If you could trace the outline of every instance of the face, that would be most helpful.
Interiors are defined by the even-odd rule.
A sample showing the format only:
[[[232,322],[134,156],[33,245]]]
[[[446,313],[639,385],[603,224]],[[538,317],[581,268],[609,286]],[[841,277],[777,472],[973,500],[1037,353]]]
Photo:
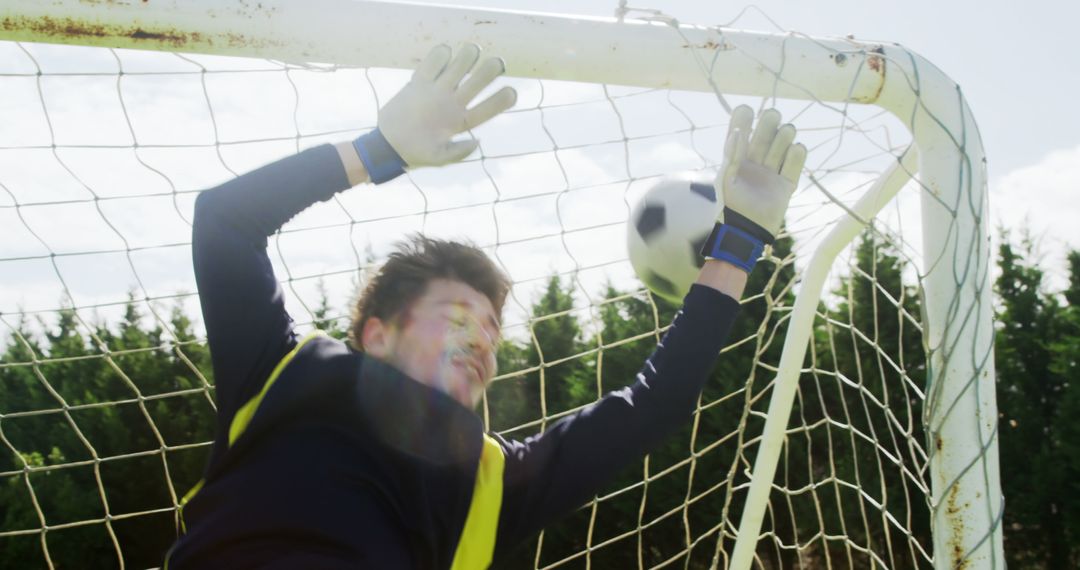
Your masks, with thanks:
[[[424,294],[414,302],[396,324],[373,317],[366,323],[362,333],[363,346],[366,352],[392,365],[422,383],[447,394],[468,408],[474,408],[479,402],[487,384],[496,372],[496,355],[500,326],[498,317],[489,299],[481,293],[459,281],[437,279],[430,282]]]

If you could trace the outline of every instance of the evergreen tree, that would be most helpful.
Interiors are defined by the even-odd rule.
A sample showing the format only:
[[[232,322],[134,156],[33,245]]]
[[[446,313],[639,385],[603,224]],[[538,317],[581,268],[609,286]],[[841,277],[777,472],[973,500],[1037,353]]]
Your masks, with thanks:
[[[501,359],[516,359],[521,369],[534,371],[505,383],[497,394],[493,389],[493,407],[501,407],[497,425],[517,425],[532,423],[532,428],[518,430],[508,436],[522,438],[540,430],[542,419],[545,428],[556,420],[551,418],[596,399],[594,359],[578,355],[586,351],[581,325],[574,311],[573,282],[564,283],[558,275],[553,275],[547,282],[542,294],[531,307],[530,336],[519,350],[510,349]],[[570,522],[548,529],[544,534],[544,554],[546,560],[556,560],[584,548],[586,533],[580,529],[581,519],[572,517]],[[519,559],[507,567],[530,563],[536,547],[531,545],[518,550]],[[507,393],[513,393],[518,403],[512,406],[505,406]],[[516,418],[511,416],[511,412],[521,415]]]
[[[334,338],[341,340],[347,339],[348,331],[344,317],[335,313],[331,306],[328,293],[324,282],[321,277],[317,283],[317,292],[319,296],[319,301],[317,306],[312,312],[314,326]]]
[[[0,533],[51,526],[105,518],[104,493],[111,516],[145,512],[135,517],[48,531],[45,537],[53,565],[63,568],[117,567],[115,539],[128,567],[157,566],[176,533],[170,486],[181,496],[199,479],[210,448],[190,445],[210,441],[214,424],[209,353],[179,304],[166,323],[151,324],[132,297],[119,323],[86,327],[73,309],[63,309],[38,337],[23,317],[0,353],[0,430],[4,443],[0,458],[0,514]],[[999,250],[996,359],[1001,417],[999,439],[1005,508],[1006,557],[1013,567],[1062,568],[1080,564],[1080,402],[1080,252],[1069,252],[1069,284],[1059,297],[1046,292],[1032,241],[1025,236],[1017,247],[1006,240]],[[733,433],[755,438],[764,424],[758,416],[742,417],[746,388],[758,394],[774,376],[766,367],[779,361],[787,307],[792,304],[793,266],[762,262],[751,277],[743,307],[724,352],[702,398],[703,413],[648,457],[650,475],[687,459],[694,444],[696,471],[690,488],[688,465],[643,485],[643,464],[629,466],[600,495],[623,491],[593,511],[586,508],[545,532],[541,565],[584,550],[591,527],[593,545],[644,525],[640,532],[588,556],[595,567],[636,567],[639,539],[646,565],[661,563],[686,549],[686,534],[697,538],[723,520],[721,489],[700,500],[692,500],[725,480],[738,457]],[[810,425],[826,417],[870,436],[914,472],[927,460],[901,440],[923,441],[921,408],[911,389],[926,385],[926,364],[913,319],[920,313],[915,287],[905,283],[903,263],[888,244],[868,233],[857,245],[855,275],[841,285],[833,308],[822,307],[832,324],[815,329],[811,358],[820,372],[802,377],[793,423]],[[521,438],[539,429],[542,397],[548,418],[597,399],[598,391],[607,392],[631,383],[678,307],[606,286],[597,314],[599,328],[588,333],[573,311],[572,286],[553,276],[532,308],[531,336],[525,344],[504,339],[498,355],[500,371],[531,370],[528,374],[494,383],[486,398],[491,428],[501,430],[534,423],[509,435]],[[913,538],[929,548],[929,513],[925,501],[910,482],[897,477],[897,466],[880,464],[873,444],[824,428],[791,435],[776,483],[793,489],[834,475],[846,481],[855,480],[897,520],[910,521]],[[822,532],[866,542],[894,568],[917,566],[906,533],[891,530],[848,489],[826,485],[814,500],[802,495],[773,501],[766,522],[779,536],[806,539]],[[40,534],[3,538],[0,567],[45,565]],[[850,556],[822,540],[807,559],[762,542],[758,553],[768,566],[789,566],[828,555],[836,566]],[[714,541],[706,540],[683,556],[687,567],[709,567]],[[322,328],[337,330],[324,288],[314,318]],[[533,565],[537,545],[533,542],[508,567]],[[774,257],[789,258],[791,240],[778,241]],[[736,497],[726,516],[735,525],[743,505]],[[731,443],[701,451],[721,439]]]
[[[926,386],[925,352],[914,320],[921,313],[916,288],[903,282],[904,265],[895,248],[875,234],[866,231],[856,246],[854,271],[834,294],[839,301],[834,310],[823,309],[830,317],[814,334],[814,373],[804,378],[797,410],[805,424],[822,426],[806,434],[809,472],[797,482],[823,481],[830,477],[859,484],[859,491],[832,482],[817,493],[823,528],[818,528],[817,513],[805,509],[795,514],[804,536],[823,531],[831,535],[847,534],[854,543],[866,545],[890,567],[902,568],[917,567],[920,556],[911,541],[917,541],[924,548],[932,548],[929,531],[930,513],[924,494],[901,470],[918,474],[928,462],[925,453],[906,441],[926,442],[922,421],[922,403],[915,391]],[[856,567],[872,564],[867,554],[851,553],[836,542],[822,545],[833,550],[817,554],[840,560],[851,558]],[[910,533],[898,529],[886,521],[879,509],[908,524]],[[823,420],[850,426],[839,432]],[[866,506],[862,494],[872,497],[879,506]],[[897,465],[882,457],[881,447],[898,461]]]
[[[1069,282],[1064,294],[1066,305],[1061,313],[1058,337],[1050,342],[1051,359],[1050,372],[1062,380],[1059,410],[1054,419],[1051,431],[1056,449],[1058,467],[1061,471],[1060,477],[1062,486],[1050,492],[1053,507],[1059,510],[1062,518],[1064,547],[1067,553],[1061,555],[1069,567],[1080,567],[1080,419],[1080,333],[1080,251],[1070,251],[1067,256]],[[1006,508],[1011,508],[1011,496],[1007,495]],[[1001,462],[1014,459],[1003,457]]]
[[[712,377],[706,384],[699,418],[689,417],[680,429],[649,454],[647,466],[650,477],[682,463],[681,467],[643,485],[645,463],[638,463],[625,469],[597,495],[619,494],[599,504],[592,527],[593,545],[642,526],[648,527],[614,545],[589,554],[593,566],[608,568],[637,567],[637,549],[641,548],[646,566],[658,564],[682,553],[691,568],[709,568],[715,543],[704,540],[687,553],[687,534],[696,539],[714,528],[722,518],[722,489],[718,490],[736,459],[737,451],[733,443],[703,451],[718,441],[731,438],[740,427],[743,399],[732,396],[747,387],[757,354],[764,363],[779,360],[779,351],[785,329],[776,306],[791,305],[790,285],[795,273],[790,261],[792,241],[785,237],[773,244],[773,259],[761,262],[750,277],[740,316],[735,321],[728,344],[739,344],[720,355]],[[598,309],[602,328],[586,343],[600,348],[597,358],[604,393],[632,383],[680,307],[655,296],[628,295],[608,285],[603,292],[604,301]],[[591,509],[581,512],[576,530],[584,538]],[[767,375],[757,372],[758,389],[763,386]],[[694,454],[694,474],[691,479],[688,459]],[[741,502],[731,511],[739,516]],[[679,512],[685,508],[685,519]]]
[[[1061,310],[1058,300],[1043,289],[1044,272],[1037,266],[1037,252],[1031,237],[1024,234],[1017,249],[1005,235],[999,248],[999,276],[995,284],[999,299],[995,348],[1000,419],[999,438],[1003,490],[1006,498],[1005,521],[1005,547],[1010,566],[1061,568],[1067,567],[1068,550],[1062,513],[1060,491],[1066,483],[1062,460],[1060,436],[1054,430],[1066,379],[1054,370],[1053,340],[1059,338]]]
[[[537,391],[536,387],[531,385],[526,376],[513,373],[528,369],[526,346],[511,339],[501,339],[497,354],[497,374],[511,373],[509,377],[491,383],[486,390],[480,411],[482,416],[487,418],[487,429],[499,432],[510,430],[537,419],[536,415],[529,417],[530,391]],[[514,431],[507,434],[511,437],[523,437],[524,433]],[[531,433],[532,429],[524,432]]]
[[[1080,250],[1072,250],[1066,255],[1069,277],[1069,284],[1064,294],[1067,304],[1071,307],[1080,307]]]
[[[167,343],[160,325],[147,329],[133,299],[129,300],[116,332],[103,325],[94,326],[92,342],[79,333],[79,322],[73,310],[61,311],[56,327],[47,327],[44,346],[36,343],[23,320],[1,358],[3,362],[41,365],[0,367],[0,414],[38,413],[5,418],[1,428],[17,454],[0,455],[4,471],[55,466],[53,470],[33,471],[0,480],[0,531],[31,529],[57,525],[104,519],[108,502],[108,514],[138,516],[47,532],[46,540],[53,565],[63,568],[117,568],[117,546],[129,567],[159,566],[165,550],[176,537],[170,485],[181,495],[199,478],[209,448],[160,452],[162,446],[184,446],[208,441],[212,435],[214,413],[203,378],[209,379],[209,357],[206,348],[194,339],[190,321],[177,306],[169,323],[176,340]],[[22,567],[45,562],[39,535],[5,541],[0,551],[0,567]],[[100,463],[72,464],[98,458]]]
[[[595,371],[589,358],[571,358],[587,350],[582,337],[582,327],[574,312],[573,283],[564,284],[558,275],[550,277],[543,294],[531,309],[531,342],[526,343],[525,362],[527,367],[540,369],[531,377],[536,379],[530,383],[536,388],[532,391],[534,418],[540,417],[541,403],[548,417],[584,404],[595,399]]]
[[[95,391],[101,372],[100,358],[88,358],[94,354],[79,331],[79,321],[73,309],[60,311],[57,326],[45,331],[46,346],[34,348],[32,355],[19,348],[19,341],[9,346],[3,361],[28,363],[48,357],[46,362],[31,365],[32,374],[18,373],[19,369],[3,368],[4,384],[8,389],[3,402],[5,413],[33,412],[37,414],[4,419],[4,435],[17,455],[6,457],[5,463],[19,469],[25,467],[57,467],[51,470],[35,471],[7,479],[0,506],[5,530],[24,530],[42,527],[42,519],[51,526],[103,518],[105,514],[96,473],[91,465],[69,465],[73,462],[93,461],[95,426],[80,425],[78,420],[95,407],[80,407],[101,402]],[[117,565],[117,556],[103,525],[91,525],[57,531],[46,536],[54,564],[63,567],[81,567],[88,561],[108,567]],[[40,542],[19,541],[0,550],[0,566],[15,567],[34,561],[44,565],[45,559]],[[32,336],[25,330],[19,333],[24,339]]]

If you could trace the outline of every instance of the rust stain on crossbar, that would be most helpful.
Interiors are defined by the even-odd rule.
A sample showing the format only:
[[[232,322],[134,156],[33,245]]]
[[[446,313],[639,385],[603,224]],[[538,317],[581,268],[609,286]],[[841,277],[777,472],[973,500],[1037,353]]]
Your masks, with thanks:
[[[864,44],[855,41],[852,37],[847,37],[848,41],[855,45],[857,49],[856,53],[861,51],[864,56],[863,60],[865,67],[875,78],[876,85],[871,94],[862,96],[856,95],[853,100],[865,104],[873,104],[878,101],[886,84],[887,61],[885,57],[885,50],[882,45]],[[685,49],[695,49],[714,51],[735,51],[737,47],[722,39],[718,40],[710,39],[702,43],[683,43],[681,47]],[[835,52],[828,55],[836,66],[842,67],[848,64],[849,56],[842,52]],[[763,64],[761,69],[766,69]]]
[[[684,48],[688,48],[708,50],[730,51],[736,48],[732,45],[726,42],[710,39],[700,44],[692,44],[686,43],[681,46]]]
[[[880,76],[877,89],[871,99],[863,102],[874,102],[879,98],[886,82],[886,61],[884,57],[884,50],[883,46],[879,45],[868,50],[866,62],[868,68],[873,72]]]
[[[132,48],[151,49],[163,47],[180,51],[189,46],[199,46],[244,48],[279,47],[285,43],[253,38],[240,33],[228,33],[215,35],[166,29],[149,29],[138,26],[128,26],[110,25],[67,18],[55,18],[44,16],[39,18],[5,17],[0,21],[0,30],[13,33],[22,32],[33,36],[35,41],[59,41],[63,43],[72,43],[76,40],[91,43],[109,38],[127,40]]]

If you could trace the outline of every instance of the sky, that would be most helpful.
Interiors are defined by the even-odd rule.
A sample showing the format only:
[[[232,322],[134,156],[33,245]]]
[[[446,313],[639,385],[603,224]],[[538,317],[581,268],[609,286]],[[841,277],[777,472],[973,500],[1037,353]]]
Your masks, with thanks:
[[[331,84],[323,72],[291,72],[292,86],[281,73],[248,73],[274,65],[217,58],[168,59],[152,54],[32,46],[32,59],[11,45],[0,45],[0,74],[28,74],[12,78],[0,103],[0,169],[0,224],[6,236],[0,251],[0,313],[55,308],[63,286],[72,292],[76,304],[108,316],[129,290],[164,301],[179,293],[192,309],[193,279],[186,247],[194,192],[296,150],[295,131],[318,134],[303,139],[301,147],[354,136],[374,124],[375,100],[385,101],[408,77],[405,72],[343,70]],[[289,277],[290,309],[302,322],[320,276],[336,298],[352,290],[352,270],[370,248],[383,255],[390,237],[419,228],[438,235],[455,236],[463,226],[477,243],[502,243],[496,254],[518,282],[516,304],[520,314],[548,273],[582,267],[578,298],[586,306],[605,280],[628,283],[623,224],[631,203],[656,177],[669,172],[697,170],[720,161],[726,117],[708,94],[676,94],[586,85],[507,79],[521,94],[515,111],[476,131],[487,154],[447,169],[419,170],[388,186],[351,192],[301,214],[270,249],[279,277]],[[1080,248],[1080,137],[1073,95],[1080,90],[1080,68],[1058,62],[1076,49],[1067,42],[1080,10],[1073,2],[884,2],[824,1],[763,1],[754,4],[676,1],[630,6],[659,9],[685,23],[897,42],[932,61],[960,85],[980,127],[988,158],[992,218],[1011,230],[1027,227],[1039,238],[1048,265],[1059,268],[1065,248]],[[808,252],[838,210],[822,206],[820,194],[799,192],[788,222],[801,229],[799,245]],[[849,200],[879,171],[885,154],[821,178]],[[116,77],[48,77],[38,86],[32,61],[55,75],[79,68],[115,72],[118,56],[126,72],[166,68],[182,73],[164,79],[131,75],[118,87]],[[612,16],[617,2],[548,0],[543,11],[599,17]],[[781,102],[781,110],[808,125],[836,123],[825,110]],[[917,210],[917,197],[907,192],[884,215],[891,220],[911,218]],[[889,117],[866,119],[891,136],[876,142],[896,146],[904,130]],[[820,150],[807,163],[824,170],[851,157]],[[65,170],[47,148],[11,150],[52,144],[40,102],[44,100]],[[536,2],[490,0],[470,5],[535,11]],[[810,129],[802,140],[827,146],[829,136]],[[48,259],[49,252],[108,252]],[[918,251],[921,238],[905,234],[904,245]],[[154,144],[192,145],[165,153]],[[699,129],[692,138],[683,131],[687,119]],[[204,95],[200,65],[210,69]],[[215,140],[247,143],[215,148]],[[546,110],[542,119],[534,110],[542,98]],[[14,208],[38,201],[51,202],[47,206]],[[619,139],[624,131],[631,140],[625,149]],[[132,153],[132,132],[142,148]],[[354,228],[349,220],[369,220]]]
[[[1067,55],[1075,53],[1073,22],[1080,16],[1080,3],[1063,0],[1034,0],[1022,3],[1009,0],[907,0],[901,3],[872,0],[763,0],[755,2],[709,2],[697,0],[671,0],[652,2],[629,2],[630,7],[659,9],[687,24],[718,25],[736,22],[734,27],[767,31],[795,31],[815,36],[838,37],[852,35],[857,39],[902,44],[935,64],[960,85],[978,120],[991,162],[992,176],[999,177],[1016,169],[1037,164],[1054,151],[1080,147],[1080,122],[1072,105],[1080,83],[1080,67],[1068,64]],[[586,0],[546,0],[542,11],[603,17],[613,15],[617,2]],[[432,2],[436,4],[499,7],[516,10],[536,10],[536,2],[503,0]]]
[[[1080,3],[1067,0],[907,0],[898,3],[875,0],[763,0],[752,3],[690,0],[669,0],[662,2],[629,2],[630,7],[659,9],[685,23],[715,25],[735,22],[734,27],[770,31],[795,31],[815,36],[847,37],[901,44],[935,64],[960,85],[979,125],[988,158],[992,216],[1009,229],[1028,227],[1045,247],[1047,257],[1059,256],[1063,248],[1080,248],[1080,224],[1075,223],[1080,213],[1080,114],[1075,105],[1075,94],[1080,92],[1080,67],[1073,62],[1075,25],[1080,18]],[[611,15],[617,2],[585,0],[547,0],[543,11],[603,17]],[[500,7],[517,10],[531,10],[538,4],[525,1],[439,2],[434,3]]]

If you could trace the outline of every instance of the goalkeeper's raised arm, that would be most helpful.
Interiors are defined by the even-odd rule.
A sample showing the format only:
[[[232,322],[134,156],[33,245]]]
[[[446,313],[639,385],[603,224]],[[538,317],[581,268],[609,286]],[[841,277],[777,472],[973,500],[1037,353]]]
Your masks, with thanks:
[[[752,130],[753,112],[737,109],[717,187],[727,203],[704,253],[710,258],[668,332],[630,387],[609,395],[526,441],[508,441],[485,431],[475,409],[495,371],[503,305],[510,290],[511,280],[476,246],[415,236],[398,246],[355,302],[347,344],[317,333],[297,338],[266,252],[267,238],[305,207],[358,184],[386,182],[408,169],[453,163],[467,157],[479,143],[463,133],[513,106],[517,95],[507,87],[480,101],[474,101],[505,69],[500,58],[481,59],[479,48],[468,44],[455,52],[443,45],[429,52],[407,85],[379,111],[378,128],[352,141],[316,147],[257,169],[199,195],[192,237],[194,264],[214,369],[218,406],[217,434],[205,477],[183,498],[180,519],[183,532],[165,559],[167,568],[485,568],[540,529],[584,503],[620,469],[638,459],[687,421],[735,316],[751,265],[745,247],[768,244],[778,230],[806,154],[789,126],[779,126],[779,115],[766,111]]]
[[[203,480],[183,500],[181,514],[185,533],[170,552],[168,562],[171,567],[254,566],[273,559],[283,550],[303,553],[334,537],[292,543],[272,538],[292,532],[297,536],[319,535],[315,528],[336,524],[334,536],[351,537],[361,535],[377,549],[389,550],[384,561],[401,562],[392,553],[395,543],[409,553],[408,543],[396,543],[376,532],[356,533],[366,522],[351,515],[337,520],[333,512],[315,512],[292,519],[289,514],[294,505],[281,497],[296,496],[282,466],[299,464],[298,457],[326,454],[325,441],[295,449],[270,443],[262,428],[287,434],[290,423],[274,417],[279,408],[289,408],[290,372],[306,355],[294,352],[304,339],[297,339],[266,249],[268,236],[309,205],[369,180],[382,183],[409,168],[440,165],[459,160],[475,150],[477,142],[461,134],[514,105],[516,93],[505,87],[477,104],[477,95],[505,70],[503,61],[494,57],[479,61],[479,49],[469,44],[454,54],[448,46],[438,46],[427,55],[406,87],[381,110],[377,129],[353,141],[316,147],[267,165],[200,194],[196,202],[192,242],[194,266],[213,364],[218,412],[214,448]],[[491,265],[483,277],[495,285],[485,287],[495,296],[504,295],[501,277]],[[394,310],[400,302],[384,299],[368,317]],[[253,555],[264,542],[280,546]],[[346,548],[350,556],[366,550],[356,545]],[[248,453],[248,446],[261,446],[259,453]],[[397,532],[396,523],[387,524],[388,533]],[[378,315],[364,322],[380,323]],[[318,471],[305,469],[303,478]]]
[[[368,181],[383,182],[403,173],[405,168],[442,165],[462,159],[475,149],[478,141],[458,136],[514,105],[516,94],[509,86],[470,108],[478,93],[504,71],[504,63],[499,58],[488,58],[478,64],[479,48],[468,44],[451,60],[451,48],[441,45],[430,52],[407,85],[379,111],[378,128],[354,141],[317,147],[270,164],[202,193],[197,199],[193,235],[194,268],[217,379],[217,397],[225,418],[259,388],[291,340],[291,321],[284,309],[283,298],[266,252],[266,238],[295,215],[315,202],[327,200],[335,193]]]

